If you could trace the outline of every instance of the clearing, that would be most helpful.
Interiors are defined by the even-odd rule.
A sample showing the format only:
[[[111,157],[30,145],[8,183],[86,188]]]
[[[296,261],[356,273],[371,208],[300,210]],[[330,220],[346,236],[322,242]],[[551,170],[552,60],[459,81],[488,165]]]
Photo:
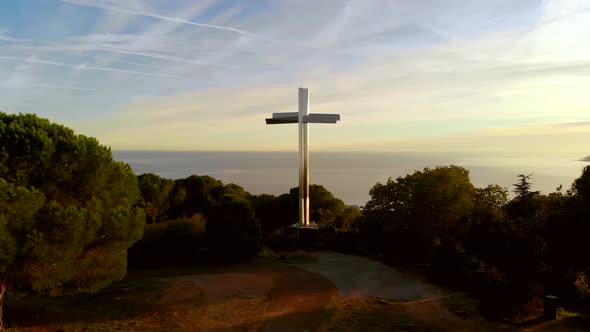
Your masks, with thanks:
[[[577,316],[550,322],[541,322],[525,327],[518,327],[485,320],[478,314],[478,302],[466,295],[434,285],[418,275],[402,271],[369,258],[331,252],[297,253],[283,253],[283,259],[274,258],[256,259],[247,263],[210,267],[130,271],[127,277],[94,295],[66,294],[56,298],[35,295],[27,296],[13,303],[7,308],[5,318],[12,331],[584,331],[588,330],[587,321]]]

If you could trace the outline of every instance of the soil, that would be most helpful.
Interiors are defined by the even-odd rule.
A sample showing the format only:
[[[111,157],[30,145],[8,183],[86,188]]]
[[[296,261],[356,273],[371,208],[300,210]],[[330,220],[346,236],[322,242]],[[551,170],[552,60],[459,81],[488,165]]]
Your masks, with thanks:
[[[279,253],[247,263],[206,268],[170,269],[130,272],[126,279],[93,296],[74,295],[51,298],[30,296],[9,305],[7,321],[19,327],[16,331],[205,331],[406,331],[586,331],[588,327],[587,321],[579,317],[564,318],[554,321],[536,321],[524,327],[488,321],[479,315],[479,303],[465,294],[453,291],[434,285],[417,274],[400,270],[369,258],[331,252],[297,253]]]

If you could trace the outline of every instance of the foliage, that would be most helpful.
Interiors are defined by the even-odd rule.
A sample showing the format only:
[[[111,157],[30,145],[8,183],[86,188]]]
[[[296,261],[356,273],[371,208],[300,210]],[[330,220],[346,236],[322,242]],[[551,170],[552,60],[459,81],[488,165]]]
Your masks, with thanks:
[[[516,199],[526,198],[530,196],[538,195],[540,191],[531,191],[532,184],[530,181],[532,174],[527,175],[521,174],[518,175],[519,181],[513,185],[514,187],[514,192],[516,195]]]
[[[343,201],[333,196],[334,195],[321,185],[312,184],[310,187],[310,220],[317,222],[333,222],[338,215],[342,213],[345,207]]]
[[[197,213],[201,213],[207,215],[214,209],[219,206],[219,201],[224,195],[224,186],[222,182],[209,176],[201,176],[193,175],[183,179],[176,180],[174,189],[171,193],[172,199],[169,217],[173,219],[182,217],[191,216]]]
[[[451,242],[456,233],[460,232],[468,217],[473,205],[473,198],[474,188],[469,179],[468,171],[460,167],[454,166],[432,168],[428,168],[403,177],[399,177],[395,180],[390,178],[386,184],[376,184],[370,191],[371,198],[363,210],[365,220],[361,226],[368,247],[375,251],[380,251],[393,259],[408,260],[419,260],[426,259],[433,254],[435,249],[445,242]]]
[[[361,215],[361,212],[358,206],[345,206],[341,213],[336,216],[334,220],[334,225],[338,230],[343,231],[353,231],[358,230],[358,221]]]
[[[356,221],[364,244],[370,252],[382,254],[391,262],[426,262],[432,277],[472,291],[484,298],[486,306],[501,294],[504,305],[511,304],[516,308],[525,308],[532,303],[531,296],[541,296],[543,291],[557,295],[567,304],[588,304],[590,260],[586,254],[590,249],[590,245],[586,238],[590,230],[590,167],[586,167],[568,192],[562,194],[560,186],[556,192],[544,195],[532,189],[531,175],[519,175],[514,187],[515,197],[508,201],[508,190],[494,184],[484,188],[472,188],[466,171],[455,166],[429,169],[375,185],[370,192],[371,198]]]
[[[211,212],[207,219],[207,235],[210,251],[210,255],[224,259],[234,259],[247,257],[256,253],[261,240],[261,230],[259,221],[255,218],[254,211],[249,202],[231,195],[223,197],[220,201],[220,205]]]
[[[132,246],[128,253],[130,268],[143,268],[164,266],[171,265],[179,265],[194,264],[200,262],[203,258],[203,247],[205,247],[206,221],[202,214],[196,214],[190,217],[186,217],[145,225],[143,238]]]
[[[129,254],[131,265],[135,267],[153,267],[173,264],[206,263],[216,260],[220,262],[246,257],[257,252],[257,247],[260,241],[260,223],[254,214],[253,203],[256,198],[240,186],[232,183],[225,185],[220,181],[211,177],[193,175],[183,179],[173,180],[165,179],[153,174],[143,174],[138,177],[142,194],[141,206],[147,215],[152,217],[147,220],[161,225],[147,225],[145,237],[132,248]]]
[[[590,202],[590,166],[586,166],[582,171],[582,175],[579,178],[575,180],[573,186],[572,185],[573,194],[580,200],[581,204],[586,204],[586,208]]]
[[[0,134],[0,281],[9,280],[14,287],[55,292],[68,280],[81,289],[92,291],[123,275],[126,261],[125,250],[140,238],[144,213],[148,221],[144,237],[129,250],[130,266],[153,267],[172,264],[198,264],[241,259],[256,254],[260,242],[271,243],[277,233],[285,235],[285,228],[297,222],[299,193],[296,187],[281,195],[253,195],[237,184],[227,184],[208,176],[193,175],[184,179],[170,180],[149,173],[135,178],[128,166],[113,161],[109,150],[91,138],[76,135],[70,130],[33,116],[1,116]],[[468,171],[458,166],[439,166],[377,184],[369,190],[370,199],[364,207],[347,206],[321,185],[310,185],[311,219],[322,224],[323,240],[331,249],[349,252],[378,254],[391,263],[422,263],[434,277],[481,296],[485,310],[508,303],[510,308],[525,307],[543,292],[558,295],[566,304],[589,305],[590,245],[586,238],[590,230],[590,166],[586,167],[570,189],[563,194],[560,186],[556,192],[545,195],[533,190],[532,176],[520,174],[514,186],[515,197],[509,200],[508,189],[495,185],[477,189],[471,184]]]
[[[344,206],[343,201],[333,196],[334,195],[321,185],[311,184],[309,188],[310,212],[310,220],[317,223],[326,222],[333,222],[338,214],[342,213]],[[298,211],[299,191],[298,187],[290,188],[289,195],[289,199],[288,200],[291,205],[290,211]]]
[[[149,223],[165,221],[171,205],[170,196],[175,186],[175,182],[173,180],[161,178],[157,175],[149,173],[138,175],[138,185],[141,193],[142,199],[139,205],[143,208],[146,216],[146,222]]]
[[[272,232],[280,228],[289,226],[297,223],[298,211],[297,199],[293,200],[292,196],[288,194],[277,196],[266,194],[257,195],[252,197],[252,204],[256,218],[261,222],[261,229],[265,237],[268,238],[272,236]]]
[[[72,281],[75,286],[84,291],[95,291],[115,280],[122,278],[126,269],[126,251],[133,243],[141,238],[145,219],[142,209],[134,207],[139,195],[137,180],[128,165],[113,161],[110,150],[99,144],[97,140],[76,134],[72,130],[32,115],[7,115],[0,112],[0,280],[9,283],[12,287],[52,293],[59,292],[65,282]]]
[[[261,228],[266,238],[272,237],[272,232],[278,229],[287,227],[298,222],[299,196],[299,188],[295,187],[290,189],[288,193],[277,196],[265,194],[254,196],[250,198],[256,217],[261,221]],[[324,186],[313,184],[310,187],[310,220],[319,223],[334,222],[345,213],[345,207],[343,201],[335,197]]]

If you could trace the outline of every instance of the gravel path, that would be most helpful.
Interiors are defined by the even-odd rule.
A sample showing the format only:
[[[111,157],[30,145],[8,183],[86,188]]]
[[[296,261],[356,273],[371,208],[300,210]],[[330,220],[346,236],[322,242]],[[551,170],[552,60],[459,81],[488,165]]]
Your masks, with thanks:
[[[313,254],[319,258],[319,262],[292,264],[323,276],[332,281],[339,291],[339,297],[343,299],[349,299],[373,297],[380,297],[400,301],[414,301],[440,297],[443,293],[439,288],[415,276],[406,274],[392,267],[370,258],[333,252],[317,252]]]

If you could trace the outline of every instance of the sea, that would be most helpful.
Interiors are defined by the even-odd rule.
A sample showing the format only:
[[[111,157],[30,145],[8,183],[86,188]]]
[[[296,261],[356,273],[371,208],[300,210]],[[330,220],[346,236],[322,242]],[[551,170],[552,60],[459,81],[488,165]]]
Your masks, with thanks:
[[[483,155],[464,153],[358,152],[318,152],[310,152],[310,183],[324,185],[334,196],[343,200],[345,204],[363,206],[370,198],[369,191],[376,183],[386,183],[389,178],[397,178],[428,167],[451,165],[461,166],[469,170],[472,183],[477,187],[484,187],[490,184],[498,184],[511,190],[519,174],[532,175],[533,190],[538,190],[546,194],[554,191],[561,185],[564,191],[570,188],[574,180],[580,176],[583,167],[590,164],[567,156],[554,157],[542,156],[495,155],[491,154]],[[153,173],[165,178],[176,179],[183,178],[193,175],[209,175],[225,183],[236,183],[253,194],[260,194],[264,193],[278,195],[288,192],[290,188],[298,186],[298,152],[245,151],[113,151],[114,159],[128,163],[136,174]]]

